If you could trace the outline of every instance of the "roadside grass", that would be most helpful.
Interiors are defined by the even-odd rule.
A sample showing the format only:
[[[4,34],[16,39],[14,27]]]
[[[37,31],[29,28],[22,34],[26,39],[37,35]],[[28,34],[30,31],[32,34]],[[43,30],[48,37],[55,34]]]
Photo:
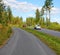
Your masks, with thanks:
[[[10,36],[12,32],[12,29],[10,27],[6,26],[2,26],[2,28],[0,28],[0,48],[4,45]]]
[[[45,33],[39,32],[36,30],[31,29],[27,28],[22,28],[25,30],[33,34],[46,44],[52,49],[56,52],[57,55],[60,55],[60,38],[55,37]]]
[[[47,29],[55,30],[56,31],[60,31],[60,25],[56,24],[52,24],[48,26]]]

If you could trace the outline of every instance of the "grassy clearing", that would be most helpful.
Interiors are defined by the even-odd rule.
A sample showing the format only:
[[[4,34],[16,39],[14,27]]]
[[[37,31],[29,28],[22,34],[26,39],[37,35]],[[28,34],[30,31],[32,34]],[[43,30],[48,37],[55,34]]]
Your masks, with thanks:
[[[10,36],[12,32],[12,29],[11,28],[7,26],[8,27],[4,26],[1,28],[0,29],[0,48],[3,46]]]
[[[55,37],[41,32],[38,32],[38,31],[27,28],[23,29],[29,32],[34,34],[35,35],[42,41],[46,44],[52,49],[56,52],[57,55],[60,55],[60,38]]]

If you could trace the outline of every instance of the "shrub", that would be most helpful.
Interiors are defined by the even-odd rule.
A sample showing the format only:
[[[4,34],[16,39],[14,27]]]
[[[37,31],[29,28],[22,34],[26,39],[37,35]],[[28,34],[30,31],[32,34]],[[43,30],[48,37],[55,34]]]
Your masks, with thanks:
[[[54,30],[57,30],[55,31],[60,31],[60,25],[58,24],[52,24],[46,28]]]
[[[3,27],[0,31],[0,46],[4,44],[5,41],[9,38],[11,33],[12,33],[12,29],[11,28],[7,26],[3,26]]]

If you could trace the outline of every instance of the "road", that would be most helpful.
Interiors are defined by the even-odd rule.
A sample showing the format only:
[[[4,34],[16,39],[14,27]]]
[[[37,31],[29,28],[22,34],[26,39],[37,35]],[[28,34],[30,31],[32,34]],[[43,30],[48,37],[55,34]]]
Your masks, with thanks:
[[[37,31],[39,31],[52,35],[58,37],[60,37],[60,32],[51,30],[40,28],[42,29]]]
[[[56,55],[54,51],[53,51],[47,46],[43,43],[37,38],[33,35],[25,31],[18,28],[13,28],[14,33],[6,44],[3,48],[0,48],[0,55]]]

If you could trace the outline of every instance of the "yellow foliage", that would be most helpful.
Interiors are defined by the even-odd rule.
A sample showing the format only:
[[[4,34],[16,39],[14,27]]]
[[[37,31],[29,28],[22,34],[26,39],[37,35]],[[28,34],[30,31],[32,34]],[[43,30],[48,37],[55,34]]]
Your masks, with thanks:
[[[0,23],[0,29],[4,28],[3,27],[2,23],[1,25]]]

